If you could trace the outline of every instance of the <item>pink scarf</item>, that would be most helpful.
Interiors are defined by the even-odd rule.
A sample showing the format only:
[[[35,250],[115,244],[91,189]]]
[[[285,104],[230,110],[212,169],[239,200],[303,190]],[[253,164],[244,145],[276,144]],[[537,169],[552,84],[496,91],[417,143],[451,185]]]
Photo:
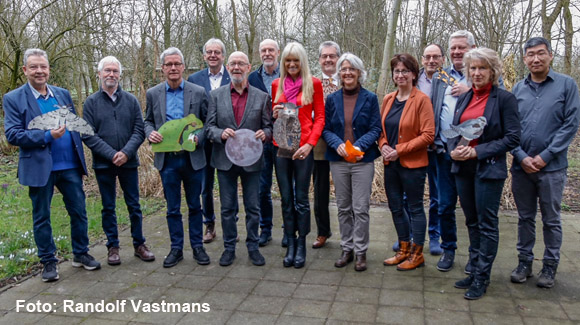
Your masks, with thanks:
[[[302,79],[300,75],[295,81],[290,77],[289,76],[285,78],[284,83],[284,94],[288,102],[290,102],[296,105],[297,105],[297,97],[300,92],[302,85]]]

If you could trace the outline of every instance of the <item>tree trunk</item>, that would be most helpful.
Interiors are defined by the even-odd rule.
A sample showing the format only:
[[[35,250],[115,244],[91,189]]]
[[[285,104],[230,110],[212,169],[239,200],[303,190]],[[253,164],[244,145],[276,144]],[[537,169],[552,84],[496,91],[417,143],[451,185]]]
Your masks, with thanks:
[[[564,68],[564,73],[570,75],[572,71],[572,52],[573,38],[574,32],[572,15],[569,7],[570,3],[570,0],[565,0],[563,7],[563,13],[565,24],[565,32],[564,36],[565,42]]]
[[[385,44],[383,52],[383,58],[381,66],[381,72],[378,85],[377,92],[379,99],[382,99],[387,92],[388,84],[387,79],[389,75],[389,63],[394,53],[394,43],[396,36],[396,29],[402,0],[394,0],[393,4],[393,8],[389,19],[388,28]]]

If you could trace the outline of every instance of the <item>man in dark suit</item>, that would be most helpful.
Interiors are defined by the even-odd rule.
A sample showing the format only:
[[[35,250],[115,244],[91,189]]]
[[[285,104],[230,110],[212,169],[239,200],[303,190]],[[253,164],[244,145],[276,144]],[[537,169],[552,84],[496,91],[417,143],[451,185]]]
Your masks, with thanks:
[[[51,202],[55,185],[61,193],[71,221],[71,235],[74,258],[72,265],[76,267],[83,267],[88,270],[100,269],[100,264],[88,252],[88,228],[85,204],[85,194],[83,190],[82,176],[87,174],[81,138],[78,132],[69,132],[64,125],[52,130],[27,129],[29,122],[37,116],[56,110],[56,105],[67,106],[71,112],[75,112],[70,94],[67,90],[47,84],[51,72],[46,52],[39,49],[27,49],[25,53],[23,71],[29,82],[19,88],[6,94],[3,99],[3,105],[5,112],[5,134],[9,143],[20,148],[18,176],[21,185],[29,186],[29,195],[32,201],[33,232],[40,260],[43,265],[42,278],[44,283],[59,280],[57,265],[56,248],[52,235],[50,215]]]
[[[204,44],[203,50],[204,60],[208,67],[189,76],[188,81],[204,88],[208,96],[211,90],[214,90],[222,86],[230,83],[230,77],[223,64],[225,59],[226,51],[225,46],[220,39],[212,38]],[[215,171],[210,162],[211,160],[212,146],[211,142],[207,141],[204,148],[206,159],[206,165],[203,179],[202,192],[204,222],[206,229],[203,238],[203,243],[210,243],[216,238],[215,223],[215,216],[213,200],[213,192],[215,175]]]
[[[190,242],[193,249],[193,256],[199,265],[205,265],[210,263],[209,257],[203,248],[202,235],[203,230],[200,198],[203,175],[203,169],[206,163],[204,150],[199,149],[192,152],[183,151],[167,153],[155,153],[154,162],[155,167],[159,170],[167,203],[167,219],[171,243],[171,250],[164,261],[164,268],[173,267],[183,259],[184,232],[180,209],[181,201],[181,187],[183,182],[186,200],[189,210],[188,218]],[[182,118],[192,113],[198,118],[205,123],[207,113],[208,99],[203,88],[184,80],[182,76],[185,69],[183,55],[179,49],[170,47],[161,54],[162,71],[167,81],[148,89],[147,94],[147,103],[145,123],[145,134],[150,143],[159,143],[163,141],[163,137],[157,130],[167,121]],[[194,137],[194,143],[203,147],[204,135],[203,131]]]
[[[225,266],[231,265],[235,258],[236,239],[237,235],[236,216],[238,204],[238,177],[242,180],[243,196],[246,215],[246,223],[247,235],[246,244],[251,262],[259,266],[265,264],[265,258],[259,253],[258,234],[260,213],[259,196],[260,179],[262,163],[261,157],[252,165],[245,167],[234,164],[227,156],[225,150],[225,144],[228,139],[236,137],[235,130],[246,129],[255,131],[255,138],[265,142],[270,141],[272,136],[272,128],[270,102],[268,94],[248,84],[247,78],[251,69],[247,55],[241,52],[235,52],[230,55],[227,68],[230,73],[232,81],[230,85],[225,85],[210,93],[211,98],[207,126],[207,136],[213,143],[213,147],[211,165],[217,169],[220,192],[222,229],[224,234],[224,245],[225,249],[220,259],[220,265]]]

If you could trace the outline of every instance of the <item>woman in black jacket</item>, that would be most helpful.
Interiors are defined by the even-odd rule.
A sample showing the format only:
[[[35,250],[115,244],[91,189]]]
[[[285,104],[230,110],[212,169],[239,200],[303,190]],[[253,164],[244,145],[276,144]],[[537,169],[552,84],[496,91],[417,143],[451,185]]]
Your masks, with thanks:
[[[496,52],[486,48],[476,48],[464,55],[464,72],[472,86],[471,90],[459,97],[456,108],[453,124],[457,125],[470,120],[485,117],[487,124],[479,138],[471,141],[467,145],[459,144],[462,135],[449,140],[449,148],[454,148],[451,152],[451,157],[454,161],[452,167],[461,203],[466,219],[470,243],[470,262],[473,271],[467,278],[456,282],[454,287],[468,289],[464,296],[468,300],[480,299],[483,295],[489,283],[492,265],[497,253],[499,237],[498,213],[502,190],[507,174],[506,153],[518,145],[520,137],[520,126],[518,114],[518,104],[514,95],[498,87],[498,82],[501,72],[501,62]]]

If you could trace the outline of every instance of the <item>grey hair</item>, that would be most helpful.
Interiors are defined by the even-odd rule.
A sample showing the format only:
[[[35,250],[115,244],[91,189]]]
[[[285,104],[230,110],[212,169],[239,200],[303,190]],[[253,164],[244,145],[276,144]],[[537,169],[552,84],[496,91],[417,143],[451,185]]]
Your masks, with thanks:
[[[112,56],[107,56],[105,57],[99,61],[97,69],[98,69],[98,72],[101,72],[103,69],[105,64],[114,63],[112,64],[117,64],[119,68],[119,73],[122,74],[122,65],[118,59],[116,57]]]
[[[184,57],[182,53],[178,48],[174,47],[168,47],[160,56],[161,64],[164,64],[165,62],[165,57],[171,55],[179,55],[181,59],[181,63],[184,64]]]
[[[348,61],[352,66],[354,68],[360,71],[358,81],[361,85],[365,82],[367,75],[367,73],[364,67],[363,61],[357,56],[349,52],[346,52],[338,59],[337,64],[337,74],[334,76],[338,76],[338,72],[341,66],[344,61]],[[339,80],[341,87],[342,85],[342,80],[341,78],[337,78]]]
[[[449,48],[451,44],[451,40],[455,38],[466,38],[469,47],[471,47],[475,46],[475,41],[474,37],[472,33],[466,30],[460,30],[451,34],[449,38]]]
[[[338,56],[340,57],[341,55],[341,51],[340,47],[336,42],[332,41],[326,41],[322,43],[321,43],[318,50],[319,54],[319,58],[322,54],[322,50],[326,47],[334,47]]]
[[[484,62],[488,65],[491,70],[492,74],[492,84],[495,86],[499,86],[499,79],[501,75],[502,71],[502,62],[499,57],[497,53],[493,50],[488,48],[482,47],[478,47],[480,48],[475,48],[466,53],[463,58],[463,63],[464,65],[463,72],[468,82],[472,82],[472,79],[469,73],[471,64],[473,60],[480,60]]]
[[[26,50],[23,57],[23,65],[26,66],[28,58],[31,56],[39,56],[44,57],[48,62],[48,56],[46,52],[46,51],[36,48],[32,48]]]
[[[259,45],[259,49],[261,49],[264,45],[269,44],[274,44],[277,51],[278,49],[279,51],[279,46],[277,42],[271,39],[264,39]]]
[[[213,44],[218,44],[221,48],[222,54],[225,58],[226,54],[226,49],[224,44],[220,39],[216,38],[211,38],[204,44],[203,49],[203,53],[205,56],[206,52],[206,47]]]
[[[549,53],[552,54],[552,50],[550,42],[546,39],[542,37],[533,37],[526,41],[523,48],[524,49],[524,53],[526,53],[528,48],[535,47],[539,45],[545,45]]]

